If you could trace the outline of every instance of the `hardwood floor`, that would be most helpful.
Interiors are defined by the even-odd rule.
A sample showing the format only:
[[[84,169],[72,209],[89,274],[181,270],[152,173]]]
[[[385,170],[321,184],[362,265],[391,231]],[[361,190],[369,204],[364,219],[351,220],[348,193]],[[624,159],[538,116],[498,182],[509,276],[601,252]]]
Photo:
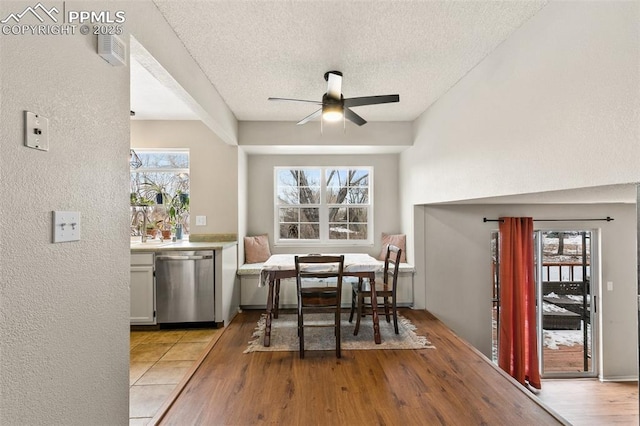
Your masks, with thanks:
[[[597,379],[544,379],[542,385],[542,389],[539,393],[539,398],[575,426],[588,425],[639,425],[639,407],[638,382],[601,382]]]
[[[261,311],[249,311],[239,314],[225,331],[164,416],[155,419],[163,425],[244,425],[260,423],[283,424],[367,424],[430,425],[439,424],[462,425],[501,425],[505,424],[534,425],[563,424],[562,420],[545,409],[537,399],[496,368],[427,312],[406,309],[401,312],[416,325],[418,334],[425,334],[437,349],[397,350],[343,351],[343,357],[337,360],[333,351],[308,351],[302,361],[296,352],[256,352],[243,354]]]

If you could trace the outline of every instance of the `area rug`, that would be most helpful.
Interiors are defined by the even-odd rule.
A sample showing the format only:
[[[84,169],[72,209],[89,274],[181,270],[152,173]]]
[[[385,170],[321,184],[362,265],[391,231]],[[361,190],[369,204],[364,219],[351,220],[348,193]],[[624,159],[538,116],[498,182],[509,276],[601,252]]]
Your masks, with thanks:
[[[381,344],[375,344],[373,334],[373,328],[370,316],[361,320],[360,329],[358,335],[354,337],[355,319],[352,324],[348,322],[349,313],[343,313],[341,323],[342,342],[341,346],[343,350],[402,349],[436,349],[425,336],[420,336],[415,333],[415,326],[405,317],[398,315],[399,335],[394,334],[393,320],[388,324],[382,315],[380,318]],[[266,314],[263,314],[258,322],[249,345],[244,353],[260,351],[299,351],[299,342],[297,334],[297,314],[280,314],[278,319],[272,319],[271,342],[269,347],[263,346],[266,321]],[[305,350],[335,350],[335,339],[332,328],[322,328],[305,328]],[[305,319],[305,324],[322,323],[329,323],[333,321],[330,314],[306,314]]]

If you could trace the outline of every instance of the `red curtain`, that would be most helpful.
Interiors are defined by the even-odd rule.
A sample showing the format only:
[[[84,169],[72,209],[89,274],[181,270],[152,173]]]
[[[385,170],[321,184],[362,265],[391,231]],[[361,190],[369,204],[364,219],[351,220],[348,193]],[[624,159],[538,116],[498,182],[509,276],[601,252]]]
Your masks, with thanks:
[[[506,217],[501,219],[499,230],[500,234],[500,258],[499,262],[500,282],[499,353],[498,362],[500,367],[524,385],[528,384],[535,388],[540,389],[541,385],[538,361],[536,323],[536,299],[534,269],[533,218],[516,218]]]

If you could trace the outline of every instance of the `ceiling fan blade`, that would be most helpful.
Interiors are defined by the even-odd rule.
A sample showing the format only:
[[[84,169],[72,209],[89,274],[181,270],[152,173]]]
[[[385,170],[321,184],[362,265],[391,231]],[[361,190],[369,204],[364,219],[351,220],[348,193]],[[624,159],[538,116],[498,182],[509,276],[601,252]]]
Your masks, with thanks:
[[[281,98],[269,97],[268,100],[273,101],[288,101],[299,102],[312,103],[318,105],[322,105],[322,102],[309,100],[295,99],[285,98]]]
[[[368,105],[388,103],[399,102],[399,97],[398,93],[393,95],[384,95],[374,96],[360,97],[344,99],[344,107],[351,107]]]
[[[319,109],[301,120],[301,121],[298,122],[297,125],[302,125],[320,116],[322,112],[322,109]]]
[[[361,126],[367,123],[367,121],[365,120],[360,116],[345,106],[344,109],[344,117],[348,119],[354,123],[359,126]]]
[[[328,96],[333,99],[340,100],[342,95],[341,87],[342,81],[342,75],[334,72],[328,72],[327,75],[328,86],[327,91]]]

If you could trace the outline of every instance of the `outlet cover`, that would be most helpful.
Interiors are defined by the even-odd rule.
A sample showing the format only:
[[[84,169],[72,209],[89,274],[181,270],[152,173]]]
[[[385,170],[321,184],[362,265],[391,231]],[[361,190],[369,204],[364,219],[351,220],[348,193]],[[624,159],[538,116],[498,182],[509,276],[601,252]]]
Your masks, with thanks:
[[[206,216],[196,216],[196,226],[206,226]]]
[[[45,151],[49,151],[48,128],[48,119],[40,115],[25,110],[25,131],[24,140],[25,146],[36,149]]]
[[[80,212],[68,211],[53,211],[53,242],[55,243],[75,241],[80,241]]]

